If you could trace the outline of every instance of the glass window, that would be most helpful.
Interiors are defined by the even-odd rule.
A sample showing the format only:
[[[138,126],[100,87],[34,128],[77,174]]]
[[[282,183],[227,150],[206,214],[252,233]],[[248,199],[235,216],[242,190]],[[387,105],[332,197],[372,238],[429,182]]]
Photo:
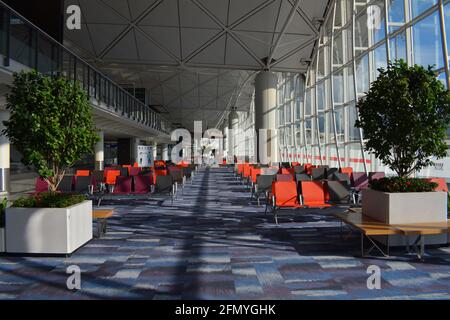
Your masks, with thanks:
[[[332,115],[331,111],[325,114],[325,119],[326,133],[326,139],[325,141],[326,143],[330,143],[334,142],[334,128]]]
[[[374,68],[373,73],[374,71],[374,76],[373,80],[377,78],[379,73],[378,69],[383,68],[385,69],[387,66],[386,47],[385,43],[375,49],[373,54],[374,64]]]
[[[413,18],[417,17],[419,15],[428,9],[432,6],[436,4],[438,0],[412,0],[411,2],[412,14]]]
[[[358,118],[357,111],[357,110],[354,104],[347,106],[348,118],[349,124],[348,122],[349,130],[349,138],[348,136],[349,141],[354,141],[359,140],[359,129],[355,127],[355,123]]]
[[[347,102],[351,101],[355,99],[354,92],[354,85],[353,72],[353,68],[349,67],[347,67],[344,71],[346,75],[347,84],[346,89],[345,98],[346,96],[345,102]]]
[[[307,89],[305,97],[305,116],[311,115],[312,113],[311,96],[311,90],[309,89]]]
[[[390,39],[389,43],[390,45],[390,56],[391,60],[397,60],[402,59],[407,62],[406,36],[404,31],[395,37]]]
[[[368,53],[364,56],[356,61],[357,68],[357,90],[358,94],[360,94],[368,91],[369,87],[369,66]]]
[[[395,31],[402,25],[405,23],[405,13],[404,0],[388,0],[388,13],[389,17],[388,21],[389,25],[389,32],[391,33]]]
[[[326,104],[325,96],[326,94],[325,82],[323,81],[317,85],[317,109],[320,111],[325,110]]]
[[[439,17],[437,11],[435,13],[413,25],[413,43],[414,63],[419,64],[424,66],[433,65],[440,69],[443,65],[442,50],[440,31]]]
[[[365,13],[357,17],[355,24],[355,49],[359,50],[368,47],[368,37],[367,14]]]
[[[306,118],[305,125],[306,143],[307,145],[311,145],[312,143],[312,122],[311,118],[308,118],[307,120]]]
[[[318,116],[318,123],[319,135],[320,141],[322,144],[325,140],[325,115],[322,111]]]
[[[344,142],[345,140],[345,127],[344,116],[345,118],[344,110],[343,108],[339,108],[335,110],[336,132],[337,134],[338,142]]]
[[[371,12],[371,16],[373,16],[373,24],[371,24],[372,28],[373,36],[373,44],[374,44],[384,39],[385,39],[385,18],[384,1],[375,1],[373,4],[368,7],[368,11]]]
[[[336,65],[341,65],[343,62],[343,42],[342,44],[343,38],[342,33],[339,33],[339,34],[335,36],[333,50],[333,64]]]
[[[295,142],[297,147],[299,146],[303,146],[304,143],[303,138],[303,131],[302,129],[303,123],[296,123],[295,126]]]
[[[344,81],[343,72],[342,70],[333,75],[333,88],[334,102],[335,104],[339,104],[344,102]]]

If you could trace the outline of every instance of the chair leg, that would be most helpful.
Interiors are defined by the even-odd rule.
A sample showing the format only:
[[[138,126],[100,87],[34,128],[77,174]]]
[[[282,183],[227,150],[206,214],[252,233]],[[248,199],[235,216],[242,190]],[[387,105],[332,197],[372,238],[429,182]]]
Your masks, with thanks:
[[[276,226],[277,225],[278,226],[279,225],[278,220],[277,211],[275,207],[274,206],[274,211],[273,212]]]

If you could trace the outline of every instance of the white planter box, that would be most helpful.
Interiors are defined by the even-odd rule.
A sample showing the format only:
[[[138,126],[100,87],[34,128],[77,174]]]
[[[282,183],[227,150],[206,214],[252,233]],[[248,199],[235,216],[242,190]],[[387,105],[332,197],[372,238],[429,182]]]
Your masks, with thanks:
[[[443,192],[404,193],[387,193],[368,189],[363,191],[362,210],[363,214],[379,221],[389,224],[408,224],[421,223],[442,222],[447,221],[447,193]]]
[[[5,252],[5,230],[4,228],[0,228],[0,253]]]
[[[70,254],[92,239],[92,201],[86,201],[67,208],[6,208],[6,253],[12,253],[37,254]]]

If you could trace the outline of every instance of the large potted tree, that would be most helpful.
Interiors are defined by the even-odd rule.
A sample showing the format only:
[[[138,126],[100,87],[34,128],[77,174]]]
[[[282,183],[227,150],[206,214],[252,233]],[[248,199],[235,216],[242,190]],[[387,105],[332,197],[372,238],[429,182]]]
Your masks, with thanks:
[[[4,122],[5,128],[3,132],[23,156],[22,163],[36,167],[38,174],[49,184],[49,192],[18,199],[5,211],[6,252],[11,253],[40,254],[70,254],[92,238],[92,203],[82,196],[57,193],[57,188],[67,169],[74,165],[83,155],[91,153],[98,138],[94,129],[90,105],[86,94],[79,84],[60,76],[47,76],[34,71],[14,74],[14,80],[7,97],[7,108],[10,112],[10,119]]]
[[[362,210],[363,214],[388,224],[400,224],[434,222],[442,222],[447,220],[447,194],[443,192],[433,192],[437,185],[422,179],[413,178],[415,172],[433,164],[432,157],[441,158],[447,156],[447,128],[450,121],[450,93],[438,79],[432,67],[425,68],[417,65],[411,67],[401,60],[388,64],[386,69],[379,69],[379,76],[372,84],[367,95],[358,102],[359,118],[355,126],[364,130],[365,150],[373,154],[398,175],[395,177],[385,178],[372,182],[369,189],[363,191]]]

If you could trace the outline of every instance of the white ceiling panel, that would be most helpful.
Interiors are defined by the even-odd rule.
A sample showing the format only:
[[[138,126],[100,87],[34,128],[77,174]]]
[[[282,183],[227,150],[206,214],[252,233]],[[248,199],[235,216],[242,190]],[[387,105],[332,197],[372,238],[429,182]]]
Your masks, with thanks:
[[[300,61],[311,58],[320,26],[317,22],[326,12],[329,0],[115,0],[65,0],[66,5],[79,4],[82,10],[82,29],[77,31],[65,31],[65,44],[108,74],[119,84],[147,88],[148,103],[162,105],[157,109],[174,122],[180,122],[187,128],[191,129],[193,124],[191,120],[197,117],[209,124],[218,119],[226,109],[235,106],[242,111],[248,110],[253,92],[253,82],[248,80],[261,70],[270,70],[274,72],[306,72],[307,65]]]

